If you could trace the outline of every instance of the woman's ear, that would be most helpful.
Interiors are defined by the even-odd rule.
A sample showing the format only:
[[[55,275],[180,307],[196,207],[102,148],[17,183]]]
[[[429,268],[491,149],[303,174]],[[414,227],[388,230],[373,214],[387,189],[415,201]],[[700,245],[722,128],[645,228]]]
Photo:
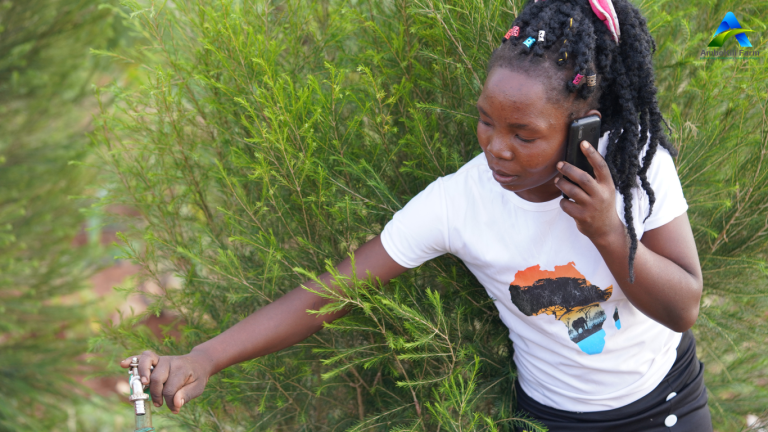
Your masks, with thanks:
[[[591,116],[592,115],[597,115],[602,121],[602,116],[600,112],[599,111],[595,109],[592,109],[585,113],[583,117]]]

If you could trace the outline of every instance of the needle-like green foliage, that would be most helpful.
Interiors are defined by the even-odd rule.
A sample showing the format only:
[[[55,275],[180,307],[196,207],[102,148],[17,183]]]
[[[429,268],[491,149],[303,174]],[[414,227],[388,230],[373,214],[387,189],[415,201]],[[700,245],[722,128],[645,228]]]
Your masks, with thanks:
[[[109,191],[102,203],[122,203],[137,207],[143,218],[126,235],[125,255],[141,264],[151,279],[173,272],[183,280],[182,289],[170,289],[158,296],[151,310],[172,309],[184,319],[183,338],[158,341],[125,325],[108,328],[101,340],[124,345],[127,354],[150,348],[162,354],[183,354],[308,279],[330,269],[381,229],[397,210],[439,176],[452,173],[477,153],[475,102],[481,90],[487,59],[521,6],[521,1],[492,0],[290,1],[181,0],[174,2],[127,3],[146,39],[139,49],[119,55],[143,65],[147,81],[137,90],[114,85],[101,91],[118,101],[116,111],[104,110],[93,142],[108,170],[101,184]],[[515,374],[507,332],[486,292],[458,259],[447,255],[408,272],[380,289],[367,280],[350,280],[344,296],[320,290],[338,301],[325,310],[346,306],[354,311],[298,346],[224,370],[210,381],[204,395],[183,408],[179,421],[193,430],[396,430],[509,431],[517,424],[534,431],[544,428],[515,414],[513,386]],[[696,329],[710,387],[714,418],[721,430],[738,430],[746,413],[760,414],[766,404],[764,344],[768,197],[763,159],[768,153],[765,53],[759,60],[701,61],[697,58],[727,10],[736,11],[759,50],[768,8],[763,0],[748,4],[656,1],[639,3],[659,44],[656,64],[663,108],[672,125],[681,155],[678,162],[706,276],[704,304]]]

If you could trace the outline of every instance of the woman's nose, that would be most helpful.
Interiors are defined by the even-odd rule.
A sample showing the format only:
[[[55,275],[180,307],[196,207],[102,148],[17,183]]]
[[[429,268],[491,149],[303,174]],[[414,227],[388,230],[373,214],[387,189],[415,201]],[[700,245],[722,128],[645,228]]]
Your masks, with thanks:
[[[491,140],[486,150],[496,159],[509,160],[514,160],[514,154],[509,147],[505,144],[503,140],[496,137],[491,139]]]

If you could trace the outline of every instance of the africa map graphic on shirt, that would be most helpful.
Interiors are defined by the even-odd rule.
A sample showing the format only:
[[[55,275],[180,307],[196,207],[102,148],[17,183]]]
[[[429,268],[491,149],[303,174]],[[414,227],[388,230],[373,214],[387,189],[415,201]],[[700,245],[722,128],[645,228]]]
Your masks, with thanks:
[[[605,346],[605,332],[602,327],[606,319],[606,313],[599,304],[609,299],[614,291],[612,285],[604,290],[590,283],[576,268],[574,261],[562,266],[555,266],[554,271],[542,270],[536,265],[517,272],[510,288],[511,300],[525,316],[534,316],[542,314],[552,315],[558,320],[564,323],[570,339],[586,354],[600,354]],[[613,315],[619,329],[618,308]]]

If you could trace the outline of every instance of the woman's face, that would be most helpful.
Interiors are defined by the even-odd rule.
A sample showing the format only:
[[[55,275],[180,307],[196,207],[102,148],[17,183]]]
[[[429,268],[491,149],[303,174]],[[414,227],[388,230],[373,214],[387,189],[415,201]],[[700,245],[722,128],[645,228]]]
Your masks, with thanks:
[[[554,179],[558,174],[556,164],[564,159],[568,127],[573,119],[589,115],[571,116],[570,100],[563,106],[549,102],[543,80],[532,78],[524,74],[499,67],[492,69],[486,80],[477,104],[479,119],[477,130],[478,141],[484,152],[495,179],[503,188],[516,193],[522,198],[534,202],[543,202],[557,198],[561,193],[554,183]],[[592,113],[599,114],[594,109]]]

